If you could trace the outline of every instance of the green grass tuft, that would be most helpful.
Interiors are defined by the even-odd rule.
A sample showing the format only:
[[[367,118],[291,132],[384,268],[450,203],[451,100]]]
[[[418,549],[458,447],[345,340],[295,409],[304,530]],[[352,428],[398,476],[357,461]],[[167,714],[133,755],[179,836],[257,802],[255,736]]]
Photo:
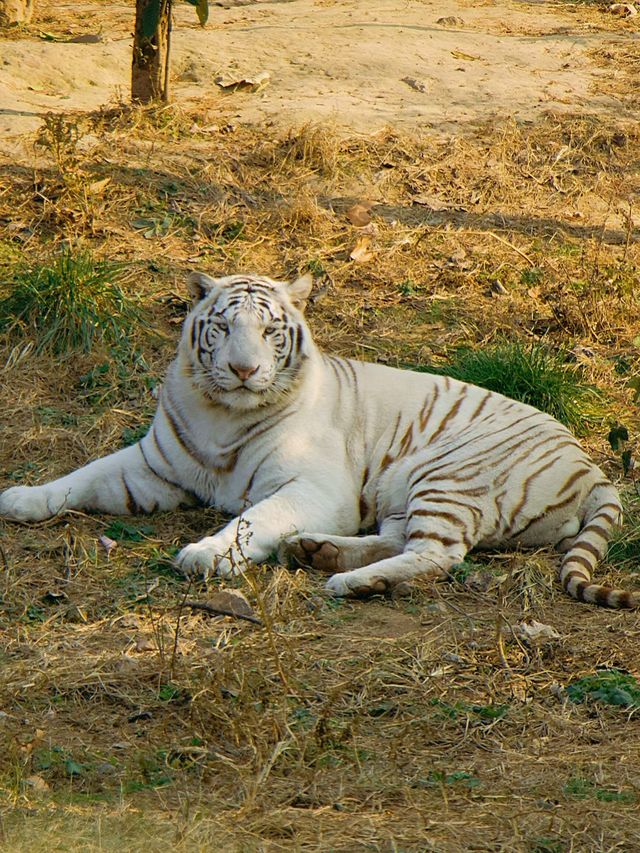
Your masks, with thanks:
[[[125,293],[120,284],[125,272],[123,265],[94,259],[86,249],[76,252],[66,248],[49,263],[18,270],[6,296],[0,300],[0,329],[20,329],[35,336],[38,351],[50,349],[57,353],[76,351],[90,351],[95,343],[103,343],[128,349],[128,337],[141,318],[140,310],[134,301]]]
[[[609,788],[600,788],[593,782],[583,777],[572,776],[563,787],[563,793],[568,797],[581,800],[593,798],[601,802],[625,802],[623,803],[635,802],[636,797],[633,791],[627,790],[617,790]]]
[[[624,527],[616,531],[609,545],[607,556],[607,561],[621,569],[628,570],[635,570],[640,562],[640,518],[636,509],[625,507],[625,522]]]
[[[578,703],[592,702],[597,701],[605,704],[628,708],[635,708],[640,707],[640,684],[636,678],[617,669],[599,671],[591,676],[586,676],[575,681],[566,688],[567,697],[573,702]]]
[[[518,342],[504,342],[482,349],[463,348],[457,351],[449,364],[422,368],[423,372],[430,372],[443,375],[479,386],[532,406],[551,415],[577,433],[584,432],[586,426],[600,422],[602,418],[599,405],[601,395],[598,389],[584,381],[577,366],[567,363],[562,353],[555,352],[543,344],[537,343],[527,347]]]

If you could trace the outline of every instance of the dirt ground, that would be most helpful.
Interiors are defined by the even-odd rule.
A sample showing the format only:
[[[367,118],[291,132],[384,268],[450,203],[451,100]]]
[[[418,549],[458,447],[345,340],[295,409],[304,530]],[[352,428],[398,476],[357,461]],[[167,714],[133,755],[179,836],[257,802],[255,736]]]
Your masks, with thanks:
[[[310,269],[317,280],[308,313],[316,338],[328,351],[405,367],[441,364],[466,346],[478,351],[504,340],[551,347],[598,392],[599,407],[580,439],[622,492],[627,518],[596,577],[625,588],[640,589],[640,506],[636,470],[606,439],[613,426],[626,426],[631,462],[636,454],[640,379],[640,246],[639,17],[619,18],[597,3],[299,1],[228,3],[213,4],[206,31],[196,26],[193,6],[177,7],[172,70],[174,105],[149,109],[127,107],[132,3],[41,3],[30,27],[0,31],[0,299],[27,268],[51,262],[63,246],[122,263],[127,292],[145,312],[124,353],[98,345],[90,352],[42,353],[29,323],[4,331],[0,339],[0,486],[41,482],[122,446],[144,432],[185,311],[187,271],[257,270],[279,277]],[[205,601],[228,583],[187,586],[171,567],[174,551],[224,522],[213,510],[187,510],[131,520],[76,514],[37,525],[0,524],[0,848],[12,851],[398,851],[556,853],[640,850],[639,614],[578,605],[557,589],[555,556],[546,552],[473,555],[446,584],[417,584],[408,600],[332,601],[317,574],[269,565],[237,580],[262,625],[190,610],[186,597]],[[271,76],[260,90],[219,86],[266,72]],[[372,222],[353,222],[353,205],[364,205]],[[535,620],[548,629],[537,641],[526,634]]]
[[[184,3],[176,4],[172,73],[174,99],[215,97],[227,120],[285,127],[319,119],[366,134],[387,125],[445,132],[467,132],[474,123],[509,116],[533,121],[546,110],[586,112],[616,119],[635,117],[634,107],[605,85],[611,70],[595,54],[632,45],[638,36],[634,19],[618,19],[598,4],[575,3],[474,2],[470,0],[296,0],[292,2],[214,3],[206,29],[198,27],[193,9]],[[42,3],[26,40],[19,33],[3,43],[0,64],[0,138],[3,143],[37,127],[41,112],[97,108],[127,97],[130,72],[131,3]],[[227,94],[215,83],[254,78],[265,71],[270,75],[268,84],[256,95]],[[95,35],[99,40],[88,45],[67,40]]]

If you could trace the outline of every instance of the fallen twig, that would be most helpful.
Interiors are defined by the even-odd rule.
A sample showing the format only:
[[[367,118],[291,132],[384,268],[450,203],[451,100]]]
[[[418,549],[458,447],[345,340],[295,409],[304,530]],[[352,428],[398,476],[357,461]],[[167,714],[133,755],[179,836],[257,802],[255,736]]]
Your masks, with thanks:
[[[215,616],[228,616],[250,622],[257,625],[263,626],[263,622],[257,617],[232,611],[231,609],[226,609],[213,606],[207,602],[191,601],[185,601],[183,606],[188,607],[194,610],[201,610]]]

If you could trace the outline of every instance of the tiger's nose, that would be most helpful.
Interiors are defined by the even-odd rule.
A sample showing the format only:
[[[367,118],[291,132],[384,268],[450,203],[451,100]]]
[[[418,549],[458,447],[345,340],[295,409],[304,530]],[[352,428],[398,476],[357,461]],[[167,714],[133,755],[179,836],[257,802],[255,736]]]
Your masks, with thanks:
[[[241,365],[236,365],[229,363],[229,368],[240,380],[244,382],[257,372],[259,368],[258,366],[248,367]]]

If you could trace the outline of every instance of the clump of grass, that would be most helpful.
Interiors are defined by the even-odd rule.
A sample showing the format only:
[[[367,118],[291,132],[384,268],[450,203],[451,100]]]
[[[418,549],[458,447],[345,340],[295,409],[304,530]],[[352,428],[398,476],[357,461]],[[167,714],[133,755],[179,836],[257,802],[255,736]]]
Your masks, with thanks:
[[[535,407],[549,414],[578,433],[584,431],[586,425],[601,421],[598,402],[601,396],[599,390],[584,381],[577,366],[567,363],[562,353],[555,352],[543,344],[537,343],[527,347],[518,342],[505,342],[486,348],[472,349],[467,347],[459,349],[449,364],[423,369],[427,371],[440,374],[498,392],[508,397]]]
[[[613,790],[609,788],[600,788],[592,781],[583,777],[577,776],[572,776],[563,787],[563,792],[566,796],[576,799],[582,800],[590,798],[594,798],[602,802],[635,802],[635,796],[633,792],[628,790]]]
[[[0,329],[9,330],[19,328],[32,333],[36,338],[37,351],[51,349],[58,353],[73,351],[90,351],[95,343],[105,343],[121,347],[128,345],[128,337],[141,316],[138,306],[125,292],[120,284],[126,271],[123,265],[94,259],[86,249],[76,252],[66,248],[50,262],[19,270],[10,286],[10,292],[0,300]]]
[[[581,703],[598,701],[605,704],[629,708],[640,708],[640,684],[636,678],[617,669],[601,670],[595,674],[578,679],[566,688],[566,695],[572,702]]]
[[[484,723],[490,723],[502,719],[508,712],[510,706],[504,705],[488,705],[470,704],[463,701],[459,701],[452,704],[436,698],[433,698],[429,704],[436,708],[441,716],[454,720],[463,715]]]
[[[341,144],[338,134],[322,125],[308,123],[295,131],[291,131],[279,145],[279,150],[274,151],[274,161],[289,166],[294,165],[303,167],[311,172],[328,177],[335,177],[339,166]]]
[[[636,523],[630,526],[626,526],[615,535],[610,544],[607,554],[607,561],[621,568],[635,568],[640,560],[640,528]]]
[[[623,527],[616,530],[609,544],[607,555],[607,562],[614,565],[619,569],[625,571],[635,571],[640,561],[640,506],[636,492],[624,491],[623,495],[625,523]]]

